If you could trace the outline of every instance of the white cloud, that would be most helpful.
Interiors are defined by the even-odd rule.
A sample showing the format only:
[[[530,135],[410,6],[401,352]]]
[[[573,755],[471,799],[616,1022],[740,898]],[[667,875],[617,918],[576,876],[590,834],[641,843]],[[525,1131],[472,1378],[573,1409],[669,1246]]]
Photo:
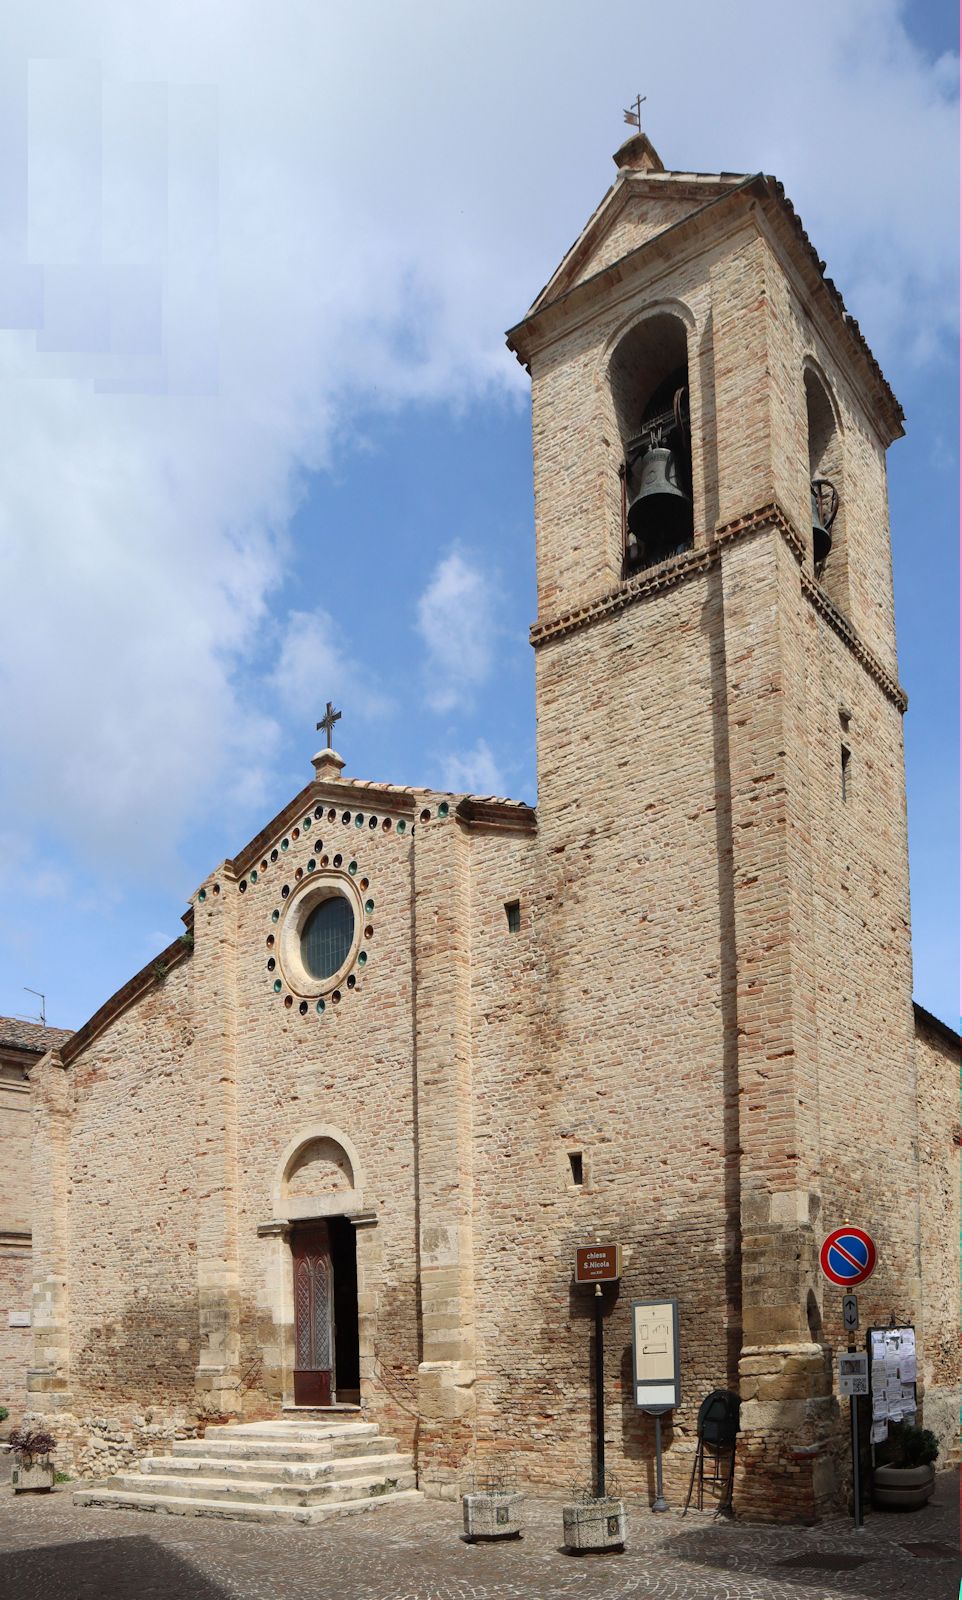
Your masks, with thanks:
[[[437,565],[417,605],[417,630],[428,652],[425,672],[427,704],[436,712],[446,712],[462,706],[491,673],[497,629],[494,585],[489,577],[455,550],[446,555]]]
[[[322,608],[309,612],[291,611],[284,626],[270,683],[282,706],[293,716],[306,721],[322,707],[325,698],[341,702],[350,701],[352,712],[370,718],[381,716],[389,709],[391,701],[367,680],[345,651],[334,619]]]
[[[472,749],[459,753],[451,752],[442,758],[442,787],[447,791],[457,793],[465,792],[481,796],[504,796],[505,786],[501,772],[487,743],[483,738],[479,738]]]
[[[132,6],[121,0],[12,0],[5,9],[0,106],[0,581],[5,617],[0,636],[0,807],[15,828],[42,827],[55,794],[70,795],[70,848],[99,864],[155,863],[229,789],[251,802],[268,787],[280,730],[264,709],[270,684],[251,676],[289,559],[288,529],[306,471],[330,464],[341,431],[359,408],[522,392],[525,380],[501,340],[579,231],[609,179],[608,152],[624,132],[619,109],[653,59],[660,78],[645,110],[668,166],[776,171],[892,379],[906,362],[938,361],[955,324],[956,57],[930,62],[907,40],[897,0],[811,0],[803,7],[681,3],[662,11],[623,0],[601,9],[566,0],[336,5],[179,0]],[[463,557],[448,556],[421,602],[420,629],[435,667],[434,706],[452,710],[491,670],[491,593]],[[325,665],[322,634],[294,620],[286,645]],[[318,559],[339,559],[331,528],[318,529]]]

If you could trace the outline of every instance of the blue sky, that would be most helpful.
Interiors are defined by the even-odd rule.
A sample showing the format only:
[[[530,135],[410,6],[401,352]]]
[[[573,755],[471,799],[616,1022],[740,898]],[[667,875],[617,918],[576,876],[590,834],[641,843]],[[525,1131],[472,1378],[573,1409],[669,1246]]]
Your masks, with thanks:
[[[816,0],[804,7],[624,4],[369,4],[53,5],[7,5],[0,32],[0,574],[5,609],[0,658],[0,1012],[31,1012],[26,986],[46,991],[49,1021],[74,1027],[178,932],[188,893],[306,782],[324,700],[343,707],[337,742],[352,775],[535,797],[533,663],[526,632],[535,610],[527,381],[502,342],[612,181],[623,104],[647,91],[647,126],[668,167],[773,172],[781,179],[908,413],[907,437],[889,453],[901,676],[912,702],[906,719],[916,998],[950,1021],[957,1015],[958,31],[952,5]]]

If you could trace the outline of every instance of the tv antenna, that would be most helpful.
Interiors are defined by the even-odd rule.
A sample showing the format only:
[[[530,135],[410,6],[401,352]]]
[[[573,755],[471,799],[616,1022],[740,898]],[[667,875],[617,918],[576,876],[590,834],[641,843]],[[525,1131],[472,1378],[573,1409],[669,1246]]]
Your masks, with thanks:
[[[41,1001],[39,1023],[44,1026],[46,1025],[45,1002],[45,994],[34,990],[24,985],[24,992],[28,992],[38,997]]]

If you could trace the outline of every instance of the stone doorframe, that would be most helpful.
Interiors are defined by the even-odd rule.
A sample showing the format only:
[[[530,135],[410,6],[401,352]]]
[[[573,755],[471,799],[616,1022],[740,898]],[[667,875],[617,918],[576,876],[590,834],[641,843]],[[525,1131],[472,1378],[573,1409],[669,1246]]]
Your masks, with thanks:
[[[290,1233],[294,1224],[344,1217],[353,1225],[356,1234],[360,1401],[362,1408],[370,1401],[370,1383],[374,1376],[376,1288],[380,1251],[375,1232],[377,1216],[366,1204],[361,1163],[353,1143],[334,1125],[318,1123],[306,1127],[289,1144],[277,1166],[272,1193],[272,1219],[257,1226],[257,1233],[269,1255],[264,1272],[269,1308],[277,1343],[274,1361],[265,1360],[265,1366],[280,1366],[282,1377],[282,1402],[285,1407],[294,1405],[293,1375],[295,1355],[294,1299]],[[288,1180],[307,1147],[320,1141],[337,1146],[344,1155],[351,1178],[351,1185],[326,1194],[292,1196],[288,1192]]]

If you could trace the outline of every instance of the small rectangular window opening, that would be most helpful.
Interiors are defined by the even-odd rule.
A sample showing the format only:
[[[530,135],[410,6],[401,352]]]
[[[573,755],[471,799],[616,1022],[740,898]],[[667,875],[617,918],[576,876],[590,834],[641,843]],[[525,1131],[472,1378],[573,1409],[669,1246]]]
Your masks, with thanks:
[[[848,800],[850,794],[851,780],[851,750],[843,744],[841,748],[841,797],[844,802]]]
[[[583,1159],[581,1151],[571,1151],[568,1156],[571,1172],[572,1183],[577,1186],[583,1185]]]
[[[505,903],[505,909],[508,931],[514,933],[520,931],[521,923],[521,918],[520,901],[516,900]]]

